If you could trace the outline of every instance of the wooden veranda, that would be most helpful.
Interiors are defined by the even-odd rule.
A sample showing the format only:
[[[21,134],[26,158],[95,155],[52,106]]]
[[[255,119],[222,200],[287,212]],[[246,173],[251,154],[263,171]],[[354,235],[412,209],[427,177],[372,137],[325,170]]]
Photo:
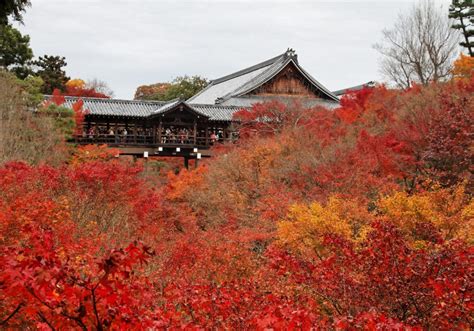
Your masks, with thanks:
[[[164,156],[169,157],[183,157],[186,167],[189,160],[210,157],[209,147],[219,143],[235,141],[237,137],[228,122],[209,121],[208,117],[197,112],[183,103],[164,109],[159,109],[153,114],[145,118],[141,117],[87,115],[83,124],[83,129],[81,134],[75,136],[75,142],[80,145],[95,144],[104,144],[119,149],[122,155],[131,155],[138,157]]]

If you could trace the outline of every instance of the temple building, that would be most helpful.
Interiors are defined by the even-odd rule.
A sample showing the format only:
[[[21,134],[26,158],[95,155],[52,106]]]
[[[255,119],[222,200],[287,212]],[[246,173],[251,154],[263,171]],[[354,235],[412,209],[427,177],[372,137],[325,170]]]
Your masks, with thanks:
[[[326,88],[299,65],[298,57],[294,50],[288,49],[284,53],[265,61],[223,77],[212,80],[208,86],[188,100],[155,101],[82,98],[86,114],[82,136],[75,137],[78,144],[102,143],[119,147],[123,154],[167,156],[183,156],[185,160],[209,156],[208,150],[211,145],[221,141],[231,141],[237,139],[238,135],[233,118],[233,114],[243,108],[251,107],[254,103],[276,100],[287,104],[297,101],[304,106],[311,107],[318,105],[333,109],[339,105],[339,99],[337,95]],[[66,97],[66,102],[64,106],[71,107],[78,97]]]

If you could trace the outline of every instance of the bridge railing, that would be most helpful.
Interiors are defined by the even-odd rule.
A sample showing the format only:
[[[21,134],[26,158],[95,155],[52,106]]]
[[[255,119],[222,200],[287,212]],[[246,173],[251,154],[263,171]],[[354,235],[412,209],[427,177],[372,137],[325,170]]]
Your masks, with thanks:
[[[120,145],[151,145],[155,144],[154,141],[153,136],[141,135],[120,135],[98,134],[84,134],[80,135],[76,135],[74,138],[75,142],[79,144],[97,144]]]
[[[175,147],[184,146],[207,147],[219,142],[235,141],[231,139],[213,139],[209,137],[202,136],[192,137],[173,135],[164,135],[160,138],[149,135],[128,135],[92,134],[83,134],[74,136],[74,141],[78,144],[84,145],[89,144],[105,144],[113,146],[157,146],[177,146]]]

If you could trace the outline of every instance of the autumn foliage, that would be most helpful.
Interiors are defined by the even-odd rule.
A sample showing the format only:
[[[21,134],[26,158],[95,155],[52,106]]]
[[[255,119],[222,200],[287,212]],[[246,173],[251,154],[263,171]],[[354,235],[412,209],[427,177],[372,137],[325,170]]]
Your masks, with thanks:
[[[73,79],[68,81],[65,85],[66,89],[65,88],[64,94],[68,96],[79,97],[84,97],[105,98],[110,98],[110,96],[101,92],[97,91],[94,87],[87,85],[83,80],[79,79]]]
[[[27,165],[21,162],[8,163],[0,169],[0,324],[4,329],[267,329],[402,330],[442,329],[469,330],[473,328],[474,214],[472,170],[473,150],[472,128],[474,81],[472,77],[403,91],[391,90],[382,86],[345,95],[335,111],[322,108],[304,109],[297,105],[261,104],[237,114],[243,127],[240,141],[234,146],[214,151],[216,156],[196,169],[167,174],[144,172],[144,164],[116,157],[118,151],[102,146],[79,147],[67,163],[59,167]]]
[[[472,75],[474,71],[474,58],[470,56],[461,53],[459,57],[454,63],[454,67],[452,71],[453,75],[458,79],[469,79]]]

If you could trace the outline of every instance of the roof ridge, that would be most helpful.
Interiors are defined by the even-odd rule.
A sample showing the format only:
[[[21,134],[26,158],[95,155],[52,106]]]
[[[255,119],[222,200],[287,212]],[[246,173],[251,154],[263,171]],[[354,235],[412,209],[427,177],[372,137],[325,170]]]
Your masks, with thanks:
[[[187,107],[196,113],[207,118],[209,118],[209,116],[197,110],[191,105],[186,102],[186,101],[179,98],[175,98],[170,102],[161,106],[153,111],[151,115],[164,114],[171,110],[180,105],[183,105]]]
[[[215,79],[211,81],[211,84],[218,84],[223,82],[243,75],[256,70],[269,66],[273,64],[278,60],[285,57],[287,55],[287,51],[285,51],[285,52],[279,55],[272,58],[259,63],[249,67],[242,69],[238,71],[219,78]]]
[[[146,103],[167,103],[171,101],[149,100],[122,99],[110,98],[87,97],[73,96],[64,96],[65,99],[78,99],[95,101],[114,102],[125,102]],[[51,95],[44,95],[44,98],[50,98],[53,96]]]
[[[223,96],[217,100],[219,104],[233,97],[238,97],[244,94],[248,93],[257,87],[262,85],[269,81],[285,68],[288,64],[292,62],[300,73],[304,76],[323,93],[328,97],[334,101],[338,101],[337,95],[336,96],[313,77],[300,66],[294,53],[289,56],[286,56],[284,61],[281,63],[276,62],[266,70],[262,72],[246,83]],[[270,76],[266,77],[267,73],[274,71]]]
[[[215,104],[200,104],[186,103],[191,107],[200,107],[205,108],[203,107],[212,108],[242,108],[242,106],[229,105]]]
[[[338,96],[350,91],[356,91],[360,89],[368,87],[369,88],[374,87],[376,83],[374,82],[376,81],[370,81],[365,83],[349,87],[333,91],[331,91],[334,95]]]
[[[257,81],[273,68],[281,68],[276,71],[277,73],[282,70],[285,66],[293,60],[293,58],[292,57],[288,57],[281,63],[277,63],[276,61],[266,70],[262,72],[244,84],[229,92],[225,95],[217,99],[216,102],[219,101],[218,103],[224,102],[234,96],[237,96],[241,92],[237,93],[240,89],[240,91],[248,89],[246,86],[251,85],[249,86],[255,85],[256,80]],[[273,74],[270,78],[274,76]]]

